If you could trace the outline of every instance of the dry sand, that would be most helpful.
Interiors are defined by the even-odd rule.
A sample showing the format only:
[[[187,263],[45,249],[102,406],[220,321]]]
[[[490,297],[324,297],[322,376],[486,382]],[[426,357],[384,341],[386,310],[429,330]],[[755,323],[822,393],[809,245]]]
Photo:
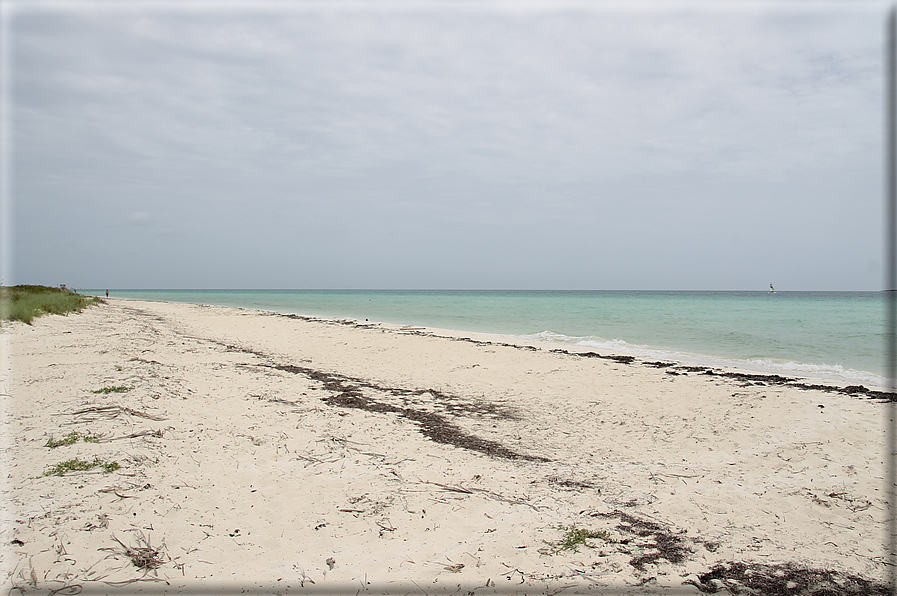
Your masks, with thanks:
[[[80,314],[37,318],[33,325],[5,324],[1,336],[10,366],[4,373],[3,554],[6,588],[25,593],[233,591],[423,594],[450,593],[688,593],[763,580],[799,592],[804,583],[839,581],[842,590],[873,591],[863,580],[882,582],[885,508],[883,440],[885,407],[881,400],[693,369],[556,351],[556,345],[392,325],[311,319],[242,309],[153,302],[112,300]],[[76,458],[122,466],[46,476],[49,467]],[[560,542],[571,525],[600,534],[575,550],[560,550]],[[100,441],[46,447],[74,431]]]

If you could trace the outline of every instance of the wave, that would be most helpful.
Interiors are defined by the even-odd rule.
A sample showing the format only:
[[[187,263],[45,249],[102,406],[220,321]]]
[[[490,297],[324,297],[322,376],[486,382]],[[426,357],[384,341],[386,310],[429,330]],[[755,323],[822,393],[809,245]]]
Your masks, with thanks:
[[[578,337],[570,336],[546,330],[538,333],[516,336],[522,339],[533,341],[541,341],[610,351],[614,353],[655,360],[666,360],[725,369],[735,369],[768,374],[778,374],[805,377],[854,384],[864,384],[882,388],[891,386],[891,381],[885,377],[872,372],[854,369],[837,364],[822,364],[799,362],[768,357],[740,358],[729,358],[629,343],[621,339],[607,339],[594,336]]]

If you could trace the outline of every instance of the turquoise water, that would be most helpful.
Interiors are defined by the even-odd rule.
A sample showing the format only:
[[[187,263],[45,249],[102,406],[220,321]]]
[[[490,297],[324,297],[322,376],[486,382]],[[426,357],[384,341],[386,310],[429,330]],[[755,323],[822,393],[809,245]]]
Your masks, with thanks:
[[[222,305],[326,317],[336,317],[521,336],[624,353],[654,359],[671,359],[715,366],[724,366],[882,386],[886,384],[884,377],[884,300],[882,292],[705,292],[676,291],[508,291],[224,290],[113,290],[111,297]],[[86,294],[101,295],[102,291],[81,291]]]

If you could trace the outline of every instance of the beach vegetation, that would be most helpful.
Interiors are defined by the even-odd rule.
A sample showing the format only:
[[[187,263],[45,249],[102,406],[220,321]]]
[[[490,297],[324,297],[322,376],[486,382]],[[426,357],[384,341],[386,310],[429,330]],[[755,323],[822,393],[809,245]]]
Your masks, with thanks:
[[[89,432],[85,434],[77,431],[73,431],[59,439],[55,439],[51,436],[45,446],[51,449],[63,446],[71,445],[80,441],[91,443],[98,443],[100,437]]]
[[[595,546],[587,541],[593,539],[599,539],[605,542],[615,542],[610,534],[603,530],[594,530],[578,527],[574,524],[569,526],[559,526],[558,529],[564,532],[563,537],[556,542],[548,542],[548,548],[545,552],[549,554],[557,554],[564,551],[569,551],[578,552],[580,546],[585,546],[591,548],[595,548]]]
[[[130,390],[130,388],[126,386],[105,386],[105,387],[92,391],[92,393],[97,394],[124,393]]]
[[[19,285],[8,287],[0,287],[0,320],[19,321],[31,325],[34,318],[47,314],[67,314],[71,312],[79,312],[89,306],[102,302],[99,298],[83,296],[63,287],[59,288],[35,285]]]
[[[110,462],[105,462],[96,457],[91,461],[75,458],[58,463],[50,467],[45,471],[44,476],[63,476],[66,472],[87,471],[97,468],[101,468],[106,473],[110,473],[120,469],[121,465],[114,461]]]

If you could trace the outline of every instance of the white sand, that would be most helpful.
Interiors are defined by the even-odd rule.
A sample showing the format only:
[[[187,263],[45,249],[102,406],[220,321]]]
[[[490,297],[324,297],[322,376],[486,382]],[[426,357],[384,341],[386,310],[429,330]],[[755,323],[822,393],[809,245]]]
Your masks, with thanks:
[[[684,583],[724,562],[788,563],[880,580],[884,576],[883,549],[885,509],[883,440],[885,405],[860,397],[773,385],[749,385],[730,379],[595,358],[555,353],[556,345],[532,343],[536,351],[500,345],[509,338],[478,336],[479,343],[449,339],[450,331],[302,320],[250,310],[178,304],[114,300],[74,316],[51,316],[3,327],[11,369],[1,381],[5,404],[3,561],[7,588],[48,591],[69,585],[115,593],[114,581],[174,591],[223,586],[288,593],[367,590],[384,593],[574,593],[605,588],[638,592],[674,587],[697,595],[698,588]],[[508,459],[433,440],[424,428],[441,420],[470,436],[534,459]],[[571,525],[609,533],[577,551],[548,552]],[[50,466],[76,457],[91,460],[120,463],[121,469],[42,476]],[[149,543],[162,565],[140,570],[123,551]],[[45,447],[72,431],[100,435],[102,442]],[[349,390],[376,412],[324,402]],[[658,540],[685,555],[675,563],[656,557]],[[125,386],[127,392],[100,394],[93,390]]]

